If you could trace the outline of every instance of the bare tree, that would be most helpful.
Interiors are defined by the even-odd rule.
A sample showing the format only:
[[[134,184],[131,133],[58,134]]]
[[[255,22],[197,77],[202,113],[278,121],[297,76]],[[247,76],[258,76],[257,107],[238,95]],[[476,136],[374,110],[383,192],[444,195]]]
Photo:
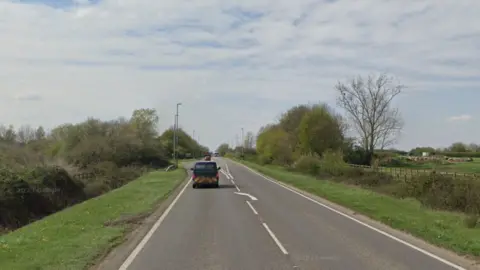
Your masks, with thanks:
[[[470,143],[468,146],[468,150],[472,151],[473,152],[479,152],[480,148],[480,145],[474,143]]]
[[[250,131],[246,133],[244,141],[244,145],[243,146],[247,149],[253,149],[254,147],[255,141],[255,137],[253,133],[253,132],[250,132]]]
[[[35,134],[35,140],[41,140],[45,139],[46,135],[46,133],[43,127],[41,126],[40,126],[36,129]]]
[[[403,123],[398,109],[391,107],[391,101],[406,88],[402,85],[394,85],[393,78],[384,74],[377,76],[369,75],[366,80],[359,76],[344,84],[340,82],[335,86],[338,96],[337,102],[339,106],[345,110],[352,123],[352,127],[358,132],[362,144],[366,151],[367,162],[371,162],[375,148],[384,148],[390,146],[395,143],[399,133],[403,127]]]
[[[27,125],[23,125],[18,129],[17,134],[17,140],[21,143],[28,143],[31,141],[35,140],[35,131],[31,126]]]
[[[2,125],[1,127],[0,125],[0,140],[5,142],[9,142],[11,143],[15,142],[15,140],[17,135],[13,126],[14,125],[9,125],[8,128]]]

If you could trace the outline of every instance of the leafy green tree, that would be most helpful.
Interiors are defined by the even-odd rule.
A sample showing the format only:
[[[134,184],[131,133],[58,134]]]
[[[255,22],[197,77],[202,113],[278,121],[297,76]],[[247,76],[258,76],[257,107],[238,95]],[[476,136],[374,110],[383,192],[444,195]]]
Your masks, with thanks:
[[[256,145],[257,151],[260,156],[261,161],[267,163],[275,163],[285,165],[291,164],[294,161],[293,156],[293,151],[291,143],[291,139],[290,135],[279,126],[273,125],[262,130],[257,139]]]
[[[299,135],[300,143],[303,153],[310,154],[314,153],[320,156],[328,149],[339,149],[343,147],[344,139],[341,120],[337,118],[328,106],[324,105],[322,106],[317,106],[303,116],[299,126]]]

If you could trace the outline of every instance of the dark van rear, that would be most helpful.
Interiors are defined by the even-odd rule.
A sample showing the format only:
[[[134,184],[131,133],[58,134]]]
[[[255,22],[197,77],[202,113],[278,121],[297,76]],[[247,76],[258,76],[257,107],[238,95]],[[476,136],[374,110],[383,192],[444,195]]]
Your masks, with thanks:
[[[195,188],[201,185],[215,185],[217,188],[219,184],[219,171],[220,167],[217,167],[217,163],[215,162],[197,162],[191,170],[193,171],[192,179],[194,183],[193,182],[193,187]]]

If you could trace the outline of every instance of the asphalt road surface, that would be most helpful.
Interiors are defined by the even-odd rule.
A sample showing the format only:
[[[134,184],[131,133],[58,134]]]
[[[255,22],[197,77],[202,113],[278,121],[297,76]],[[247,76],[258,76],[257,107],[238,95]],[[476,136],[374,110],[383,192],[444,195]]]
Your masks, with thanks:
[[[188,270],[192,269],[213,270],[261,270],[265,269],[344,270],[399,270],[416,269],[441,270],[464,269],[408,246],[332,211],[270,181],[240,165],[224,159],[215,159],[222,168],[220,189],[193,189],[190,182],[166,212],[158,226],[145,243],[140,245],[123,265],[122,270]]]

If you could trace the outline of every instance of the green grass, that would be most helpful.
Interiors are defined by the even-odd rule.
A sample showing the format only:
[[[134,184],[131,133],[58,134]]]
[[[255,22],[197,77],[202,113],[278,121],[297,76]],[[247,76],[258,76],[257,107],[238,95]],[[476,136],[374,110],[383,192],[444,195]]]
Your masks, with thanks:
[[[129,227],[125,221],[119,224],[106,226],[106,222],[118,220],[124,216],[138,217],[153,210],[157,204],[168,196],[186,177],[186,170],[180,169],[169,172],[159,171],[150,173],[120,188],[98,197],[66,209],[5,235],[0,236],[0,269],[24,270],[45,269],[57,270],[66,269],[86,269],[97,258],[122,241]]]
[[[251,168],[275,179],[344,206],[381,222],[393,228],[401,230],[423,239],[431,243],[465,255],[480,256],[480,229],[468,229],[464,224],[465,215],[458,213],[435,211],[424,208],[419,202],[413,199],[399,199],[376,193],[372,191],[329,181],[319,180],[313,177],[301,174],[289,172],[278,166],[263,166],[247,161],[239,161]]]

